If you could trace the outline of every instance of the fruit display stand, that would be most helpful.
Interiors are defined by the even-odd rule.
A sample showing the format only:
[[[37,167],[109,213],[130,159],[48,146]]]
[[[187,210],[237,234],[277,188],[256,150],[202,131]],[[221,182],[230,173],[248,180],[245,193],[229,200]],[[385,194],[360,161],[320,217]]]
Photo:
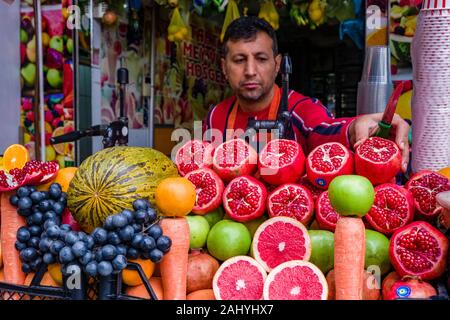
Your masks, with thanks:
[[[47,266],[43,264],[31,281],[30,285],[16,285],[0,282],[0,300],[83,300],[95,296],[96,288],[93,286],[88,286],[87,280],[83,277],[80,282],[80,287],[75,289],[70,289],[66,287],[56,287],[44,285],[41,284],[44,275],[47,270]],[[66,279],[62,279],[64,283],[66,283]]]
[[[143,300],[143,298],[135,297],[124,293],[122,282],[122,273],[106,277],[92,278],[88,279],[81,272],[80,288],[70,289],[66,286],[62,287],[53,287],[41,284],[44,275],[48,268],[44,264],[33,278],[30,285],[16,285],[0,282],[0,300]],[[144,285],[151,300],[158,300],[158,299],[153,289],[140,265],[136,263],[129,262],[126,269],[138,272],[140,278]],[[67,277],[63,277],[63,283],[67,284]]]

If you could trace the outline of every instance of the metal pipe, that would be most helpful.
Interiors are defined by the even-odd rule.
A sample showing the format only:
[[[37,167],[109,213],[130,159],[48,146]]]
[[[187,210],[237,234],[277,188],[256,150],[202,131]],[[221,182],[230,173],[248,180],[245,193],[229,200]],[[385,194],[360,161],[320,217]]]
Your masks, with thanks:
[[[149,140],[150,140],[149,146],[152,147],[154,146],[154,112],[155,90],[155,68],[156,46],[156,31],[155,33],[156,24],[155,20],[156,16],[156,7],[154,3],[152,5],[151,40],[151,50],[150,73],[151,77],[150,88],[151,86],[150,93],[150,103],[148,113]]]
[[[72,55],[73,63],[73,71],[74,97],[73,99],[74,117],[75,122],[74,125],[77,130],[81,129],[79,127],[80,108],[79,104],[80,84],[79,78],[80,79],[79,48],[79,31],[77,27],[72,30],[73,44],[73,51]],[[74,161],[76,165],[79,165],[80,155],[80,142],[75,140],[74,145],[74,149],[75,147],[74,154],[75,158]],[[76,0],[72,3],[76,6],[79,6],[79,1]],[[89,17],[93,17],[90,14]]]
[[[41,0],[34,0],[33,2],[35,26],[36,58],[36,72],[35,95],[34,111],[35,117],[34,127],[35,129],[35,153],[36,159],[40,159],[42,161],[46,161],[45,142],[45,135],[44,96],[43,62],[42,28],[42,21]]]

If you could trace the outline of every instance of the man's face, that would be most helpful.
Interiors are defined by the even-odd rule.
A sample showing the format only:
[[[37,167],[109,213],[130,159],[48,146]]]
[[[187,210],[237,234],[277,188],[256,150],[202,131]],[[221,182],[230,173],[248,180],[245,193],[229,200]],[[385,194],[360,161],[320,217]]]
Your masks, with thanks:
[[[272,39],[264,32],[257,32],[255,39],[232,41],[228,41],[227,46],[228,51],[225,58],[222,58],[222,69],[231,87],[239,99],[256,102],[264,99],[271,92],[275,79],[280,67],[281,55],[274,56],[272,48]]]

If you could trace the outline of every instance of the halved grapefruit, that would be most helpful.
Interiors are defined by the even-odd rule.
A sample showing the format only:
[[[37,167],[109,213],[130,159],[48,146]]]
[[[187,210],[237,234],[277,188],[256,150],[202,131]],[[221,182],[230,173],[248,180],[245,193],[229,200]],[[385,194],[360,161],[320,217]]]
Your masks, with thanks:
[[[255,233],[252,244],[252,251],[255,258],[264,268],[268,272],[282,263],[293,260],[303,260],[308,261],[311,255],[311,242],[310,237],[306,228],[302,223],[293,218],[280,216],[271,218],[260,225]]]
[[[309,262],[298,260],[293,260],[281,264],[272,270],[265,281],[263,295],[264,300],[327,300],[328,294],[328,285],[325,277],[321,271],[316,266]]]
[[[225,261],[219,268],[215,274],[213,280],[213,289],[216,300],[261,300],[263,296],[264,283],[267,277],[267,274],[263,267],[253,258],[246,256],[236,256]]]

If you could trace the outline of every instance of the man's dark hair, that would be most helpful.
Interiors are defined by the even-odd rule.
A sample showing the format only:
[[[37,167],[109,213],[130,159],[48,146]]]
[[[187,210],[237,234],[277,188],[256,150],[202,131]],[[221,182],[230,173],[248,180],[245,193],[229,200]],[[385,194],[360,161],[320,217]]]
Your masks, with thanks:
[[[225,57],[227,53],[227,41],[237,41],[242,39],[246,40],[250,40],[255,39],[258,32],[265,32],[272,40],[272,48],[275,57],[278,53],[278,49],[277,38],[274,30],[270,24],[266,20],[259,18],[255,16],[243,16],[235,20],[230,23],[225,32],[222,44],[222,56]]]

